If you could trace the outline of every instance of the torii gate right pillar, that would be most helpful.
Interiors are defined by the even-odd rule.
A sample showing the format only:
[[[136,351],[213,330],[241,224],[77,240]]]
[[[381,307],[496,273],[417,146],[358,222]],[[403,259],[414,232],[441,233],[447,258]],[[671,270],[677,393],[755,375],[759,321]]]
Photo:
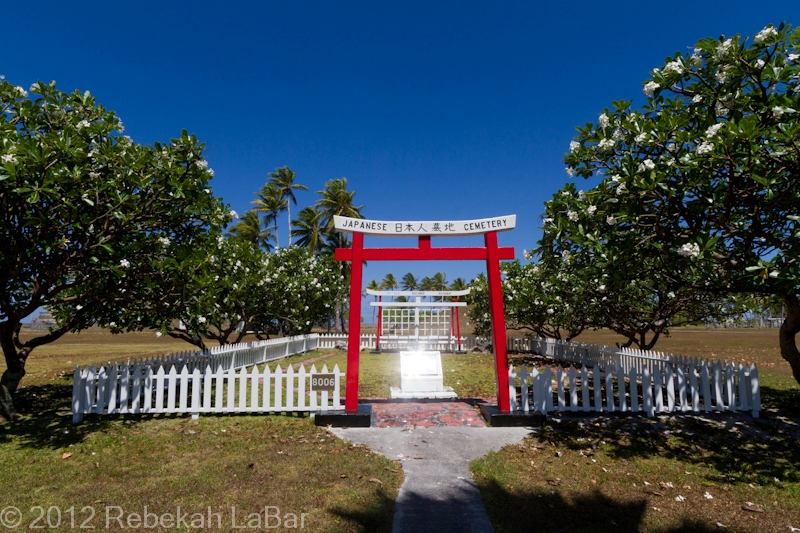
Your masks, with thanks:
[[[489,232],[484,235],[487,254],[486,262],[492,329],[492,345],[495,355],[495,369],[498,394],[498,407],[501,412],[510,412],[510,401],[508,381],[507,339],[502,294],[502,282],[500,268],[500,260],[497,236],[497,232]]]

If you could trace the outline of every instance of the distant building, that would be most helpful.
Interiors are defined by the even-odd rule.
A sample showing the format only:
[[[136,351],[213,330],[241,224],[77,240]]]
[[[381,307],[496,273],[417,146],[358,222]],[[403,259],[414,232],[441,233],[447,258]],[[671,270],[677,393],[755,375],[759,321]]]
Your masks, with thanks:
[[[48,331],[51,327],[55,327],[57,324],[54,318],[51,313],[42,311],[39,315],[31,320],[30,327],[30,331]]]

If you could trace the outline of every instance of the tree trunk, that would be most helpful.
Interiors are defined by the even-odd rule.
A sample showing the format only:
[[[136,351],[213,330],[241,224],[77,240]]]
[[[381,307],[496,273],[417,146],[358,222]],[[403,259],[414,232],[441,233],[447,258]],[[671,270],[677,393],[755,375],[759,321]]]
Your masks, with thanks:
[[[795,380],[800,384],[800,353],[795,340],[798,332],[800,332],[800,300],[797,293],[793,293],[784,297],[786,305],[786,316],[779,330],[779,334],[781,353],[782,357],[789,363]]]
[[[13,341],[13,333],[10,329],[10,325],[6,323],[2,331],[0,331],[0,344],[2,348],[7,368],[0,379],[0,419],[12,420],[20,416],[16,409],[13,398],[21,381],[25,374],[25,364],[30,351],[29,347],[21,350],[17,350]]]

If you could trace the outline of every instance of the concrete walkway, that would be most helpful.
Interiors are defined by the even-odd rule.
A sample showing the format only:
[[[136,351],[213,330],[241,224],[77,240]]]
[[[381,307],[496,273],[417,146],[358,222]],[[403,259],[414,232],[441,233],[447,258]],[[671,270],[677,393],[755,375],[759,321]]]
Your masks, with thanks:
[[[405,478],[399,492],[393,524],[393,533],[485,533],[493,531],[478,491],[469,471],[469,462],[506,445],[521,441],[531,430],[522,428],[452,427],[374,428],[333,428],[329,430],[339,437],[355,443],[368,445],[373,451],[394,460],[402,461]]]

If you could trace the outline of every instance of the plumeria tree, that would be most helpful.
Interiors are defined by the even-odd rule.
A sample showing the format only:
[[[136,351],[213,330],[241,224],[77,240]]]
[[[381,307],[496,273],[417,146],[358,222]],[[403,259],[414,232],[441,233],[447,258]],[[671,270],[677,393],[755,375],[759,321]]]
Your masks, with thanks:
[[[638,348],[648,350],[653,348],[662,334],[667,334],[670,328],[706,320],[719,320],[744,311],[738,298],[705,287],[707,272],[694,270],[686,257],[657,254],[650,256],[634,252],[610,254],[600,250],[593,241],[582,239],[587,227],[604,222],[598,219],[596,203],[596,191],[576,192],[574,184],[569,183],[547,203],[542,238],[538,249],[539,263],[535,266],[547,276],[567,282],[567,286],[556,288],[580,294],[581,300],[586,304],[581,311],[585,327],[611,329],[628,339],[621,344],[626,347],[635,344]],[[677,276],[664,276],[664,270],[674,272]]]
[[[185,269],[188,274],[186,284],[192,289],[173,295],[168,304],[150,305],[128,309],[125,322],[141,324],[158,330],[158,334],[166,334],[186,341],[204,349],[209,339],[222,345],[241,342],[247,334],[254,334],[258,339],[269,338],[271,334],[288,335],[310,333],[313,325],[325,323],[333,307],[345,299],[346,286],[332,258],[318,257],[309,249],[292,247],[279,249],[271,254],[240,240],[219,238],[213,247],[193,257],[194,267]]]
[[[519,260],[500,264],[503,275],[503,293],[506,327],[513,330],[524,331],[536,336],[567,340],[571,340],[587,328],[591,311],[589,302],[585,301],[582,289],[585,285],[576,282],[574,270],[569,268],[544,268],[537,264],[522,264]],[[476,334],[487,336],[491,334],[491,319],[487,280],[481,273],[472,283],[470,297],[472,304],[468,312],[469,319],[474,326]]]
[[[26,361],[36,347],[54,341],[67,333],[99,323],[118,329],[129,325],[116,322],[118,316],[144,294],[169,294],[180,289],[173,284],[191,250],[220,235],[222,226],[232,219],[220,201],[212,195],[207,183],[213,174],[203,157],[203,147],[194,136],[184,132],[168,144],[139,145],[123,135],[120,118],[97,103],[88,92],[63,93],[52,83],[34,83],[28,91],[2,80],[0,84],[0,230],[3,235],[3,252],[0,256],[0,342],[7,367],[0,381],[0,416],[11,419],[17,415],[12,398],[25,372]],[[58,324],[43,335],[23,340],[20,336],[21,321],[43,306],[51,308]]]
[[[341,267],[333,257],[328,255],[317,255],[307,248],[279,249],[268,257],[263,293],[265,298],[261,304],[266,310],[263,315],[265,322],[256,324],[260,329],[286,335],[309,333],[315,324],[327,324],[332,309],[344,305],[348,298],[349,284],[341,272]]]
[[[644,85],[646,103],[638,110],[628,101],[618,101],[600,115],[596,124],[586,124],[572,142],[566,158],[568,174],[585,178],[598,177],[601,183],[583,195],[582,202],[558,210],[560,215],[546,227],[553,254],[585,249],[612,264],[621,256],[635,256],[650,264],[660,261],[659,274],[679,285],[720,295],[731,293],[772,295],[785,301],[786,316],[779,333],[781,354],[790,364],[796,379],[800,382],[800,357],[795,338],[800,328],[800,184],[797,140],[800,136],[800,33],[783,24],[766,27],[751,39],[739,37],[700,40],[692,52],[668,57],[663,68],[655,69]],[[567,232],[562,232],[564,219],[573,223]]]

